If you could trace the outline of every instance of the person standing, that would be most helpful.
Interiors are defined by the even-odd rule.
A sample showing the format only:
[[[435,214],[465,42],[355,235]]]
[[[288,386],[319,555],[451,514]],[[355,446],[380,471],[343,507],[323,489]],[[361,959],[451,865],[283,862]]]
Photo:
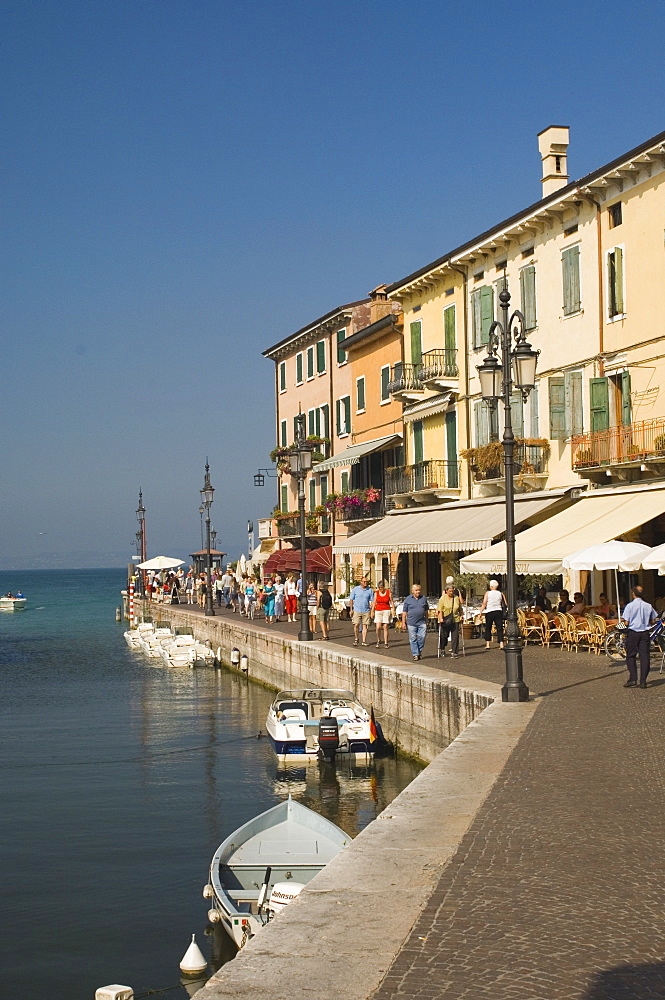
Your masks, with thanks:
[[[499,589],[498,581],[492,579],[489,585],[490,589],[485,594],[479,611],[485,614],[485,650],[490,649],[493,624],[496,629],[498,645],[503,649],[504,639],[503,625],[507,604],[505,597]]]
[[[426,637],[427,625],[427,619],[429,608],[427,599],[422,593],[420,584],[414,584],[411,589],[411,594],[404,600],[402,612],[402,622],[407,631],[413,659],[417,661],[421,659]]]
[[[221,596],[218,590],[218,597],[223,600],[226,608],[229,608],[231,604],[230,600],[231,590],[234,582],[234,578],[227,568],[218,582],[221,583]]]
[[[222,603],[222,599],[224,587],[223,580],[223,576],[217,575],[214,581],[214,590],[216,599],[217,607],[221,609]],[[227,603],[228,605],[228,598]]]
[[[362,633],[362,645],[367,647],[367,632],[370,619],[370,611],[373,599],[373,592],[369,585],[367,577],[363,576],[359,584],[353,588],[350,595],[350,610],[352,615],[354,630],[354,646],[358,646]]]
[[[625,606],[622,616],[627,625],[626,642],[626,663],[630,679],[623,686],[629,688],[637,685],[637,656],[639,653],[640,667],[640,678],[639,687],[643,689],[647,688],[647,677],[650,671],[650,624],[657,616],[653,607],[643,599],[643,590],[642,586],[635,586],[632,591],[634,599]]]
[[[291,572],[287,577],[285,588],[285,605],[288,622],[296,622],[297,607],[298,599],[298,589],[295,575]]]
[[[388,631],[390,623],[394,614],[394,605],[391,592],[388,587],[385,581],[381,580],[378,585],[377,591],[375,592],[370,611],[371,615],[374,619],[376,628],[376,647],[379,648],[381,644],[381,633],[383,629],[383,642],[384,648],[388,648]]]
[[[263,605],[266,623],[270,624],[274,622],[275,608],[275,600],[276,592],[274,580],[271,576],[266,582],[263,589]]]
[[[455,659],[459,654],[459,631],[462,620],[462,603],[460,597],[456,595],[454,586],[450,584],[446,589],[438,603],[437,612],[439,627],[439,648],[444,657],[449,636],[451,643],[451,656]]]
[[[333,602],[333,598],[329,591],[328,584],[322,581],[317,592],[316,617],[316,621],[321,624],[322,638],[329,641],[329,617]]]
[[[285,585],[282,581],[281,575],[277,574],[274,579],[275,583],[275,604],[274,611],[275,621],[277,622],[281,621],[281,617],[284,613],[285,605]]]
[[[309,620],[309,628],[314,636],[316,633],[318,594],[316,588],[313,582],[310,582],[307,587],[306,596]]]

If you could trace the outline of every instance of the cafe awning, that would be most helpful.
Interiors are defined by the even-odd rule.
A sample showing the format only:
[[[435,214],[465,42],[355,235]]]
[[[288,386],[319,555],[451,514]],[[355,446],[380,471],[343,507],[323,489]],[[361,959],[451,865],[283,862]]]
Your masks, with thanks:
[[[335,545],[334,551],[337,555],[373,552],[459,552],[480,549],[487,545],[505,530],[505,503],[502,498],[498,501],[453,501],[438,507],[420,511],[412,509],[392,512],[378,522]],[[516,499],[515,508],[516,523],[523,522],[536,515],[540,515],[550,506],[561,501],[566,491],[549,491],[538,498]]]
[[[399,434],[394,434],[380,438],[352,445],[339,454],[316,464],[312,471],[318,473],[336,467],[350,466],[358,463],[363,456],[392,446],[401,443],[403,437]]]
[[[557,575],[562,573],[562,559],[584,547],[608,541],[624,534],[665,512],[665,489],[637,487],[598,491],[582,498],[570,508],[560,512],[543,522],[516,535],[516,573],[521,574],[544,574]],[[460,563],[461,573],[506,573],[506,555],[505,542],[500,542],[466,557]]]

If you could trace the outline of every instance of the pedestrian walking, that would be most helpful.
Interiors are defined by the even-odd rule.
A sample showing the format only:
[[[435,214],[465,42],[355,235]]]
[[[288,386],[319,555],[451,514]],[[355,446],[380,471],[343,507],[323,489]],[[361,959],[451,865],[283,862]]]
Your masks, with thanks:
[[[370,619],[370,611],[373,599],[373,592],[369,585],[367,577],[363,576],[359,585],[354,586],[350,594],[350,610],[352,615],[354,631],[354,645],[357,646],[362,635],[362,645],[367,647],[367,632]]]
[[[429,608],[427,598],[423,595],[420,584],[414,584],[411,589],[411,594],[407,596],[403,603],[402,618],[403,625],[407,631],[413,659],[416,661],[421,660],[425,642],[427,627],[427,620]]]
[[[321,625],[322,637],[325,640],[329,640],[329,623],[330,609],[332,608],[333,600],[332,596],[329,591],[327,583],[323,582],[319,586],[317,593],[316,616],[316,621]]]
[[[291,573],[287,577],[285,585],[285,606],[288,622],[296,622],[297,607],[298,599],[298,589],[295,574]]]
[[[491,645],[492,627],[495,626],[498,644],[503,650],[504,642],[504,633],[503,626],[507,604],[505,597],[499,589],[499,582],[493,579],[489,584],[489,590],[485,593],[479,613],[485,613],[485,649],[489,650]]]
[[[221,608],[222,604],[223,590],[224,590],[223,577],[217,575],[214,582],[214,590],[216,599],[217,607]]]
[[[270,624],[274,622],[275,610],[275,604],[276,590],[273,578],[269,578],[264,586],[262,600],[265,616],[266,623]]]
[[[640,667],[640,676],[639,687],[643,689],[647,688],[647,677],[650,671],[650,624],[657,616],[656,612],[650,604],[643,600],[643,590],[642,586],[635,586],[632,591],[634,599],[625,606],[622,616],[627,625],[626,640],[626,662],[629,678],[623,686],[627,688],[637,686],[637,657],[639,653]]]
[[[444,657],[449,636],[451,644],[451,657],[456,658],[459,654],[459,642],[460,626],[463,617],[461,597],[455,592],[455,588],[451,583],[444,592],[438,603],[437,612],[439,636],[438,651]]]
[[[275,602],[274,615],[277,622],[281,621],[281,617],[284,613],[285,607],[285,585],[278,573],[275,577]]]
[[[379,648],[381,644],[381,636],[383,632],[383,644],[384,648],[389,648],[388,637],[388,631],[390,623],[394,615],[395,610],[391,592],[388,588],[386,581],[380,580],[372,602],[370,613],[374,620],[376,628],[376,647]]]
[[[309,619],[309,627],[313,635],[316,634],[317,615],[317,591],[313,582],[310,582],[307,587],[306,596]]]

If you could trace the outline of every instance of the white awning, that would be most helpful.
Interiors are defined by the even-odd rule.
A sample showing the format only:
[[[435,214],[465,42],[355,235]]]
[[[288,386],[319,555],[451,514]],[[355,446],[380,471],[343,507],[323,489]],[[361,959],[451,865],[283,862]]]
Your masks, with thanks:
[[[373,552],[452,552],[471,551],[484,547],[505,530],[505,502],[502,498],[500,502],[452,501],[440,507],[424,511],[412,510],[391,512],[380,521],[351,536],[346,540],[335,545],[334,551],[337,555]],[[540,515],[552,504],[560,502],[565,492],[549,492],[538,499],[515,499],[515,517],[518,524],[536,515]]]
[[[521,574],[544,574],[557,575],[562,572],[562,559],[584,547],[608,541],[636,528],[665,511],[665,489],[640,489],[622,489],[593,493],[580,499],[575,505],[516,536],[516,573]],[[463,558],[460,564],[460,571],[470,573],[506,573],[506,554],[505,541]]]
[[[313,468],[313,473],[319,473],[335,467],[351,466],[358,463],[362,457],[376,451],[384,449],[401,442],[402,437],[399,433],[384,437],[352,445],[339,454],[316,464]]]

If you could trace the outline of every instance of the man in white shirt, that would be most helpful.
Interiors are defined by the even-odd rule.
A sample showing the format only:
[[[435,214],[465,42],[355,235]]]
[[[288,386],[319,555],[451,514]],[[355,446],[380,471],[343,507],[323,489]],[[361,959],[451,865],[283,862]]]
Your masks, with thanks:
[[[640,666],[640,680],[639,687],[644,690],[647,686],[647,677],[650,670],[650,624],[657,616],[653,607],[642,599],[643,589],[637,585],[633,590],[633,600],[625,606],[622,617],[628,627],[626,635],[626,663],[629,675],[628,681],[623,686],[627,688],[637,686],[637,656],[639,652]]]

